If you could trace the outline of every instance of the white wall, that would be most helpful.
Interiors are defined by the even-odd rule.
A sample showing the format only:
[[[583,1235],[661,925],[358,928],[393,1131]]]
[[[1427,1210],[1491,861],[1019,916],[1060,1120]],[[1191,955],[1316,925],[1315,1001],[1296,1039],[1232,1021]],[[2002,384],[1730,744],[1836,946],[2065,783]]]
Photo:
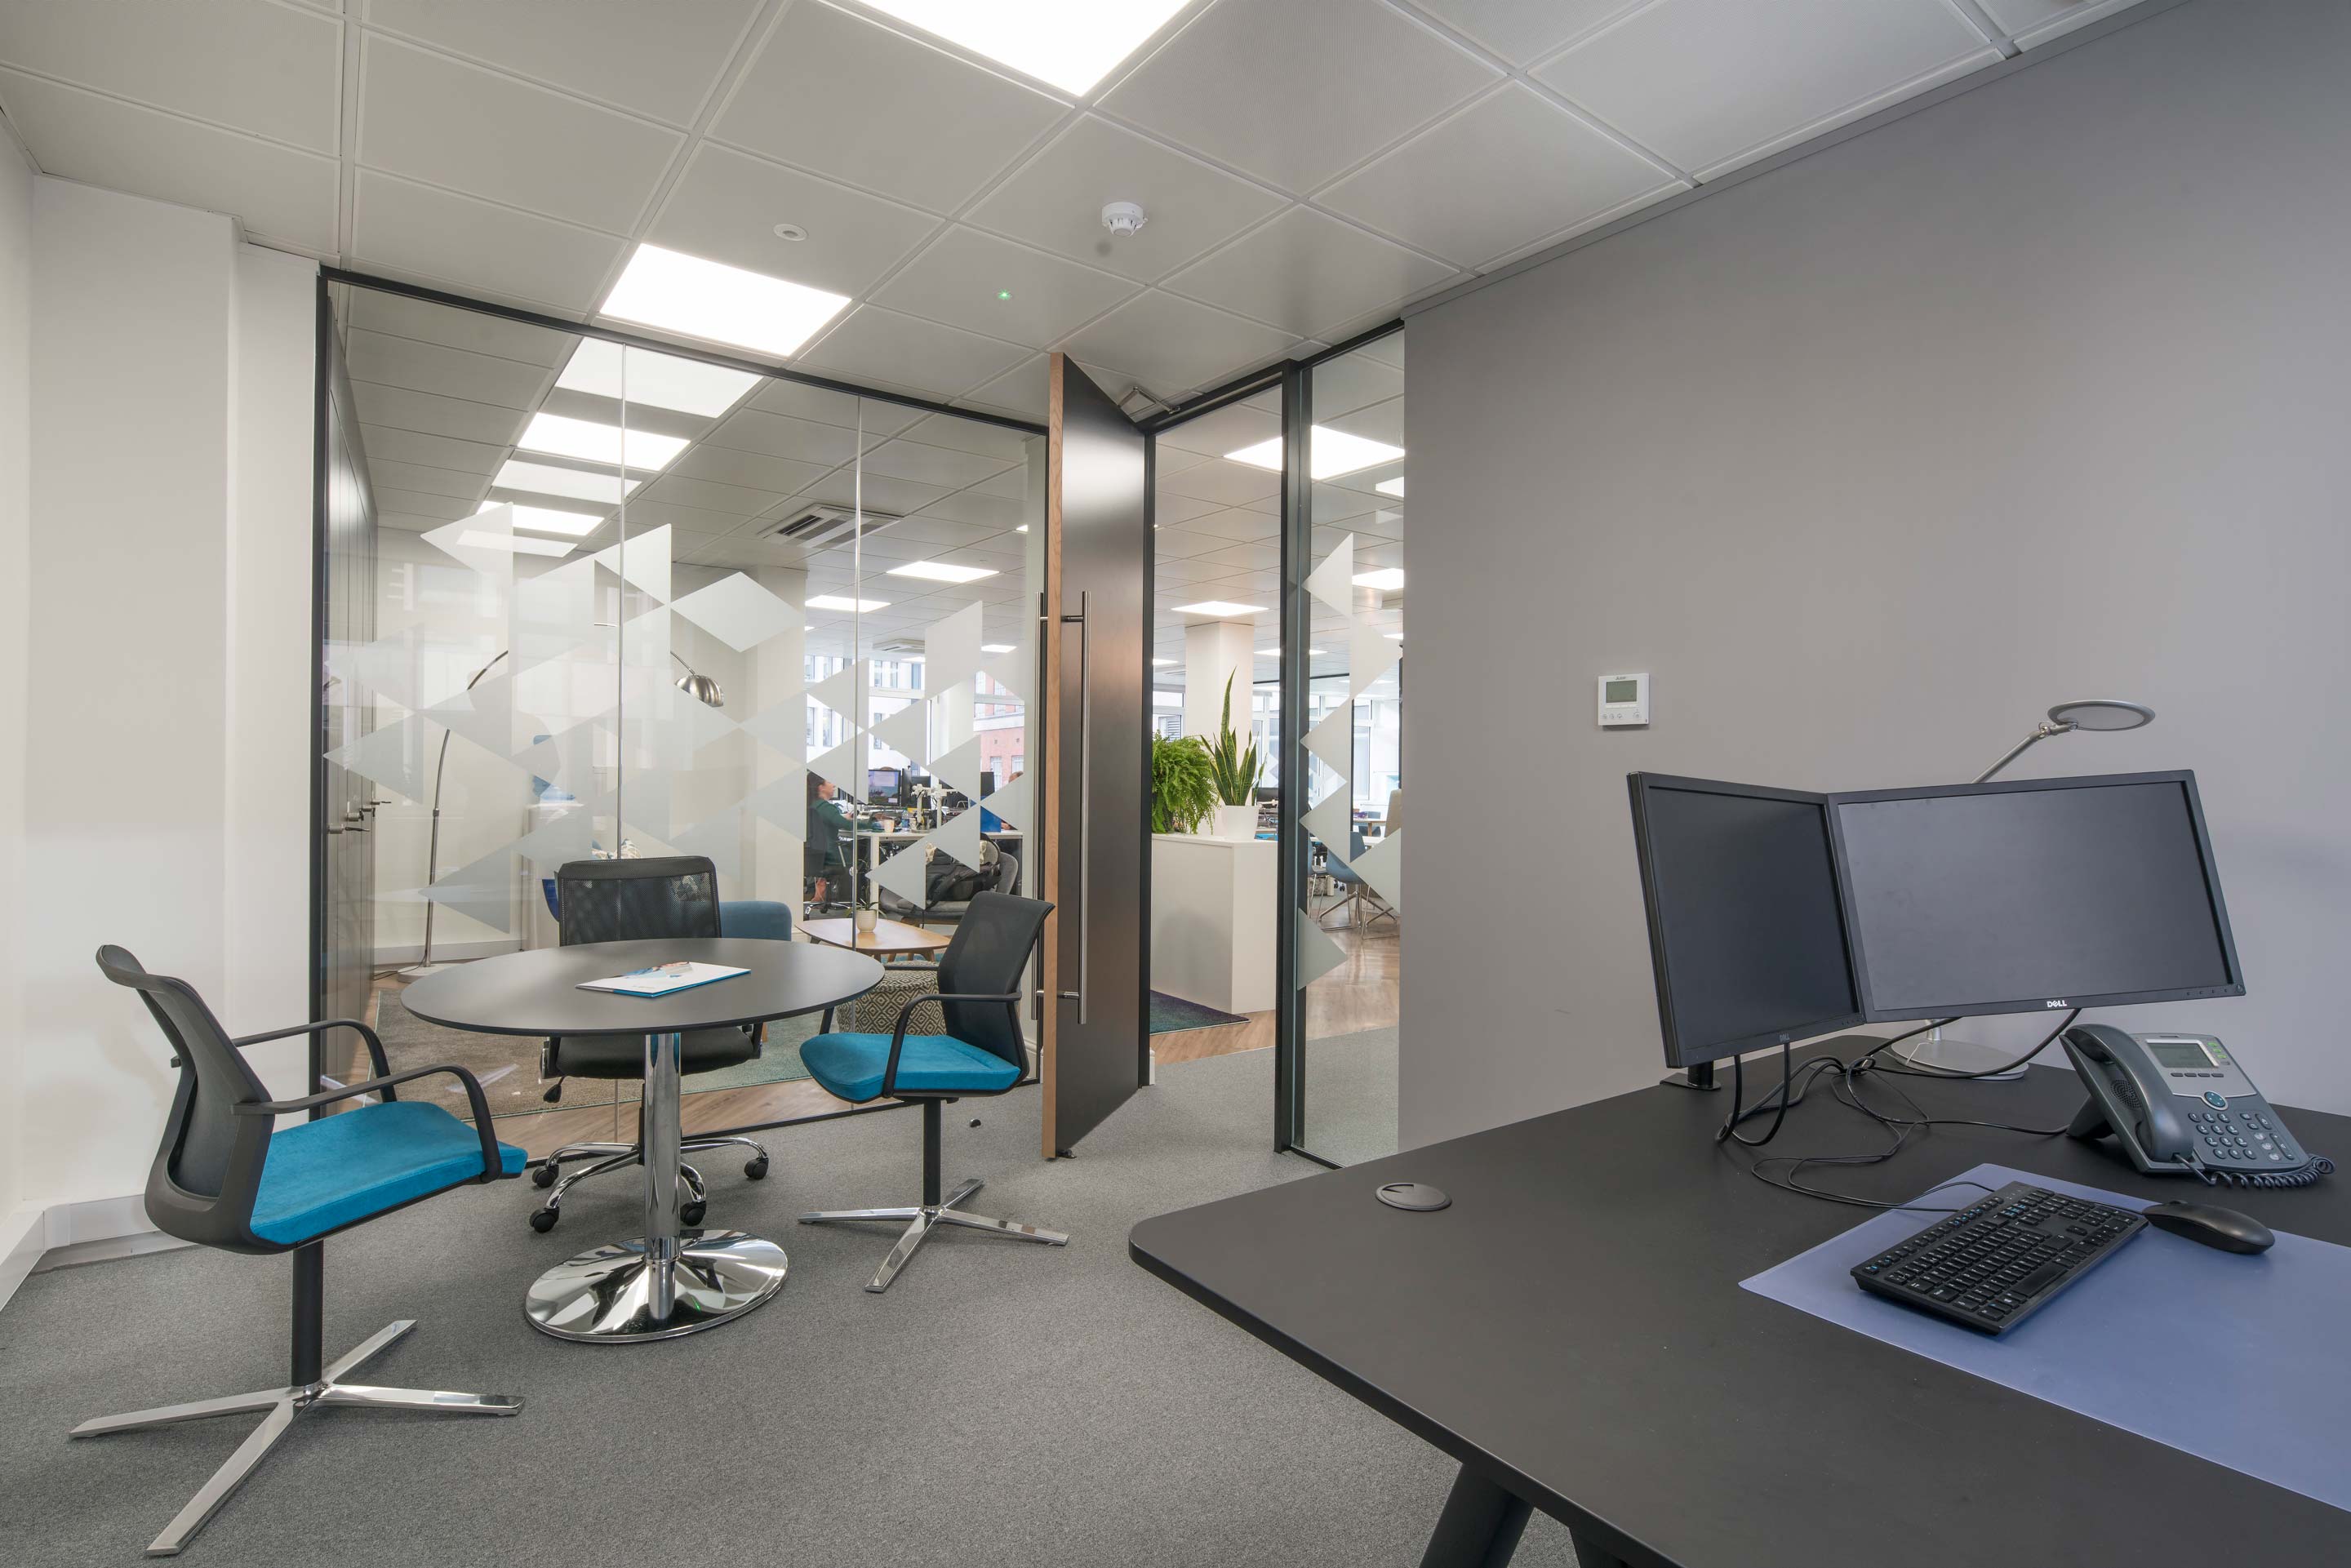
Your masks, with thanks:
[[[2239,0],[2177,7],[1412,319],[1410,440],[1414,516],[1455,518],[1437,550],[1409,545],[1412,671],[1406,773],[1426,792],[1499,755],[1551,798],[1506,831],[1405,836],[1413,918],[1400,1079],[1402,1141],[1413,1145],[1642,1086],[1663,1070],[1624,774],[1645,768],[1813,789],[1910,785],[1972,777],[2060,698],[2113,695],[2152,703],[2159,721],[2134,734],[2069,736],[2035,748],[2017,776],[2188,767],[2197,769],[2250,994],[2109,1014],[2124,1027],[2208,1028],[2227,1038],[2274,1100],[2351,1113],[2351,1054],[2341,1047],[2343,943],[2351,917],[2344,714],[2351,706],[2351,376],[2350,9],[2333,0]],[[1655,675],[1652,728],[1601,733],[1591,721],[1593,676],[1629,668]],[[2017,1015],[1971,1024],[1973,1036],[2008,1042],[2045,1024]],[[1496,913],[1524,913],[1532,940],[1493,943]]]
[[[15,741],[24,734],[26,698],[29,524],[29,431],[33,178],[28,162],[5,126],[0,126],[0,1281],[19,1228],[15,1215],[24,1194],[22,1163],[21,990],[24,976],[24,854],[26,748]]]
[[[299,1021],[306,1010],[308,780],[312,267],[241,246],[229,218],[42,177],[35,182],[30,512],[26,625],[32,651],[24,727],[26,839],[23,1197],[47,1206],[118,1197],[141,1189],[173,1083],[164,1044],[136,998],[104,982],[90,959],[98,945],[115,941],[206,994],[232,1033]],[[298,1040],[252,1053],[273,1091],[298,1092],[303,1050]]]

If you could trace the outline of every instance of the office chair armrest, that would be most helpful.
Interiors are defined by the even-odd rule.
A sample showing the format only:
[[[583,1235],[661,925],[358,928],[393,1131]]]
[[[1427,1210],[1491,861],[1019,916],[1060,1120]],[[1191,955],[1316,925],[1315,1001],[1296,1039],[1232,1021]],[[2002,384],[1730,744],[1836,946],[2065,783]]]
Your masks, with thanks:
[[[915,998],[902,1009],[895,1026],[879,1094],[884,1096],[892,1095],[904,1040],[913,1013],[923,1005],[943,1001],[1000,1002],[1017,1005],[1019,999],[1019,992],[1000,995],[963,993],[931,993]]]
[[[389,1063],[380,1037],[374,1029],[357,1019],[331,1019],[237,1038],[230,1042],[238,1049],[273,1040],[304,1035],[316,1035],[334,1028],[350,1028],[360,1035],[368,1049],[372,1065],[379,1078],[390,1074]],[[387,1092],[386,1099],[394,1097]]]
[[[291,1100],[239,1103],[232,1108],[236,1114],[273,1116],[303,1112],[337,1102],[381,1092],[386,1101],[392,1101],[392,1086],[433,1074],[448,1073],[458,1077],[465,1089],[483,1153],[485,1181],[505,1175],[483,1086],[470,1071],[452,1063],[416,1068]]]

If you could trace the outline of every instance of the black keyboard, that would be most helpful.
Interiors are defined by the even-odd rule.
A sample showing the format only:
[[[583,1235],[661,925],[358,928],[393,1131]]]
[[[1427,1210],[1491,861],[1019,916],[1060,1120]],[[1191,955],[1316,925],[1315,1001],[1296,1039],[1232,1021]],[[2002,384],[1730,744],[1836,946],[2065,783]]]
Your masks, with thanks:
[[[1994,1336],[2013,1327],[2147,1227],[2140,1214],[2013,1182],[1968,1208],[1959,1211],[1850,1270],[1863,1289]]]

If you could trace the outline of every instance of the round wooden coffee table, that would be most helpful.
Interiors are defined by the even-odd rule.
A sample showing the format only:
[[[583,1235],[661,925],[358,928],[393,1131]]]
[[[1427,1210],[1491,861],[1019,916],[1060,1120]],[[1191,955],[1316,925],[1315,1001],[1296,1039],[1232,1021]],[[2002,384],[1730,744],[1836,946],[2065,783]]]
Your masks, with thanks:
[[[803,922],[801,929],[815,941],[837,947],[849,948],[887,963],[895,958],[935,957],[950,945],[951,935],[935,933],[910,924],[883,919],[870,932],[856,932],[852,917],[830,917]]]

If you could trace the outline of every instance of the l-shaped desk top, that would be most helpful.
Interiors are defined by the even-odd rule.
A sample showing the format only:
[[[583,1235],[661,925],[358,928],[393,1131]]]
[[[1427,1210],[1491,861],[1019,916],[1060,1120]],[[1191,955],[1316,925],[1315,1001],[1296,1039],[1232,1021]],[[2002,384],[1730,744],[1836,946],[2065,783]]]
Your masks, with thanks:
[[[1866,1212],[1771,1189],[1712,1141],[1728,1097],[1661,1086],[1144,1221],[1129,1237],[1134,1260],[1573,1531],[1583,1550],[1675,1568],[1803,1568],[1901,1562],[1907,1568],[2147,1562],[2298,1563],[2334,1560],[2351,1538],[2351,1514],[1835,1326],[1740,1288],[1739,1281],[1861,1222]],[[2192,1197],[2245,1210],[2273,1228],[2351,1245],[2351,1172],[2299,1190],[2213,1191],[2190,1179],[2141,1176],[2119,1159],[2070,1139],[1940,1126],[1885,1165],[1810,1172],[1816,1186],[1897,1201],[1986,1161],[2158,1200]],[[2007,1084],[1897,1080],[1928,1113],[2063,1127],[2084,1097],[2072,1071],[2040,1067]],[[1859,1151],[1879,1145],[1879,1129],[1816,1092],[1790,1119],[1772,1152]],[[2339,1156],[2351,1149],[2351,1119],[2283,1109],[2304,1147]],[[1408,1213],[1376,1202],[1374,1188],[1398,1179],[1432,1183],[1452,1197],[1447,1210]],[[2154,1375],[2180,1378],[2183,1397],[2230,1398],[2231,1389],[2194,1387],[2192,1354]]]

